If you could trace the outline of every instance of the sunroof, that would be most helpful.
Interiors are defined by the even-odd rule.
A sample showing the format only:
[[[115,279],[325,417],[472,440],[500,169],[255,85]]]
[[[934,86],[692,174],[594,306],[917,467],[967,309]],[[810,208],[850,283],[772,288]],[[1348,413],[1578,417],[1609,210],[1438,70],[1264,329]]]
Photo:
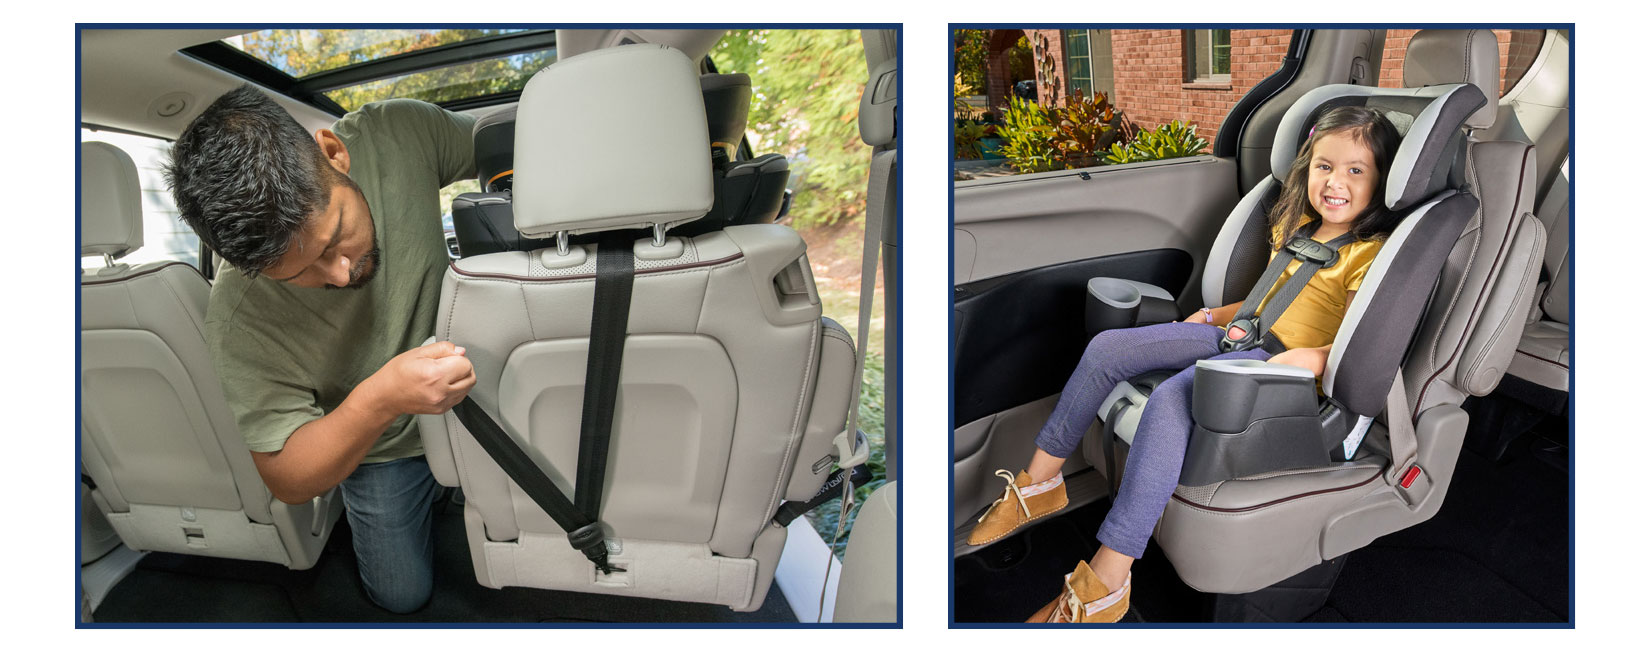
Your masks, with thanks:
[[[521,31],[516,29],[384,29],[340,30],[315,29],[303,30],[276,29],[259,31],[226,38],[223,42],[298,79],[396,55]]]
[[[550,49],[477,61],[387,78],[325,92],[325,96],[347,110],[354,110],[369,102],[393,98],[413,98],[437,104],[521,90],[532,75],[556,60],[556,50]]]

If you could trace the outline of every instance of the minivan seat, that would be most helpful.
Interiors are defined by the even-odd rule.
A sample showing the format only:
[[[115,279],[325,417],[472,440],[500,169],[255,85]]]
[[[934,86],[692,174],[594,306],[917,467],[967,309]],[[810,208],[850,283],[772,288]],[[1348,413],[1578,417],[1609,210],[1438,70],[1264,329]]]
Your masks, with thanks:
[[[261,480],[233,418],[208,353],[203,331],[209,283],[193,266],[179,262],[158,262],[136,266],[114,262],[143,245],[141,199],[136,166],[126,153],[104,142],[81,143],[81,256],[103,256],[106,267],[81,272],[81,459],[91,497],[126,544],[134,549],[272,562],[297,570],[313,567],[344,505],[332,493],[295,507],[274,499]]]
[[[803,241],[793,229],[774,224],[732,226],[694,237],[669,236],[667,229],[703,216],[712,204],[710,148],[697,73],[683,53],[659,45],[637,44],[590,52],[557,62],[536,75],[522,92],[515,137],[514,226],[528,237],[553,237],[567,246],[466,257],[453,263],[445,276],[435,336],[465,346],[478,380],[469,396],[508,432],[564,494],[573,494],[597,257],[590,246],[565,241],[564,235],[653,227],[633,234],[634,283],[599,521],[605,524],[610,563],[624,570],[605,575],[569,544],[566,534],[500,469],[452,413],[419,418],[427,455],[437,481],[463,487],[465,528],[478,582],[489,587],[519,586],[722,604],[744,612],[761,607],[787,532],[771,521],[782,500],[806,500],[819,490],[829,472],[832,440],[845,428],[856,356],[846,331],[822,316]],[[637,151],[647,151],[649,172],[634,172]]]

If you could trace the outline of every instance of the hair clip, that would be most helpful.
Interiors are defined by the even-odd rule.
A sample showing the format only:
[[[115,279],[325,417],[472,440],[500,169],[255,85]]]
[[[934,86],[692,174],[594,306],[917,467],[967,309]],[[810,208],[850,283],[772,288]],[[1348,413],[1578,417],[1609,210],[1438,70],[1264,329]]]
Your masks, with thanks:
[[[1316,124],[1309,129],[1308,136],[1309,141],[1315,133],[1316,129]]]

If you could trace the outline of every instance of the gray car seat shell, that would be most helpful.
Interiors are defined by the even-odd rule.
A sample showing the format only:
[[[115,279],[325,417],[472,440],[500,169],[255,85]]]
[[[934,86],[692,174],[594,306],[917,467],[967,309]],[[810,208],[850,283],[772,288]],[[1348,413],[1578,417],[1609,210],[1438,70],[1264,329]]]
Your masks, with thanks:
[[[1205,592],[1247,594],[1363,546],[1379,536],[1425,521],[1437,512],[1445,496],[1468,421],[1460,401],[1493,390],[1510,361],[1533,292],[1545,233],[1531,213],[1535,173],[1532,149],[1523,143],[1477,142],[1468,138],[1460,164],[1441,161],[1442,171],[1458,175],[1478,204],[1464,230],[1451,242],[1446,259],[1414,334],[1405,340],[1400,384],[1378,372],[1354,372],[1344,353],[1351,338],[1386,321],[1383,309],[1362,314],[1382,291],[1359,291],[1337,340],[1324,381],[1325,392],[1366,414],[1371,406],[1350,404],[1375,392],[1363,382],[1389,383],[1384,419],[1373,425],[1362,448],[1352,461],[1247,476],[1203,486],[1179,486],[1156,530],[1156,538],[1186,584]],[[1482,40],[1484,34],[1461,32],[1443,35],[1456,40],[1454,64],[1467,81],[1494,97],[1496,61],[1494,52],[1469,54],[1467,71],[1460,71],[1461,53]],[[1413,449],[1397,448],[1389,428],[1413,429]],[[1375,263],[1392,260],[1400,251],[1388,244]],[[1466,120],[1469,127],[1485,128],[1481,109]]]
[[[207,350],[203,323],[210,286],[196,269],[180,262],[157,262],[136,266],[117,264],[84,272],[81,281],[81,461],[94,487],[89,494],[127,545],[135,549],[273,562],[300,570],[314,565],[343,506],[333,492],[295,507],[274,499],[263,483],[236,426]],[[124,152],[104,142],[81,144],[82,255],[123,256],[142,245],[142,219],[135,164]]]
[[[802,240],[787,226],[741,225],[694,237],[643,237],[634,243],[636,272],[600,519],[606,525],[611,563],[625,570],[604,576],[567,543],[566,534],[501,471],[451,413],[420,418],[428,460],[439,483],[464,487],[466,532],[478,581],[490,587],[520,586],[723,604],[741,611],[760,607],[784,543],[785,529],[770,521],[782,500],[811,498],[827,476],[820,464],[846,419],[855,356],[847,335],[822,316]],[[555,63],[528,82],[517,114],[515,228],[540,236],[685,223],[704,214],[712,202],[709,145],[696,73],[682,53],[655,45],[629,45],[580,55]],[[570,243],[566,250],[507,251],[455,261],[444,280],[435,336],[464,346],[478,378],[470,396],[501,424],[565,493],[572,494],[596,261],[592,247]],[[641,149],[657,162],[653,173],[639,177],[623,162]],[[561,161],[569,145],[590,155]]]

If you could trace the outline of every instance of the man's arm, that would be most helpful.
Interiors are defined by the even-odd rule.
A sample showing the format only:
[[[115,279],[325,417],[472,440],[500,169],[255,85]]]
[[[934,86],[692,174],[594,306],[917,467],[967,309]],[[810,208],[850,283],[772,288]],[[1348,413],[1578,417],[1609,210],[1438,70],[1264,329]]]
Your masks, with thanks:
[[[441,414],[462,400],[476,381],[471,363],[463,356],[464,350],[448,342],[437,342],[400,354],[355,388],[335,410],[296,429],[278,452],[252,452],[254,463],[272,494],[285,503],[298,504],[310,500],[342,482],[355,469],[387,427],[402,414]]]

